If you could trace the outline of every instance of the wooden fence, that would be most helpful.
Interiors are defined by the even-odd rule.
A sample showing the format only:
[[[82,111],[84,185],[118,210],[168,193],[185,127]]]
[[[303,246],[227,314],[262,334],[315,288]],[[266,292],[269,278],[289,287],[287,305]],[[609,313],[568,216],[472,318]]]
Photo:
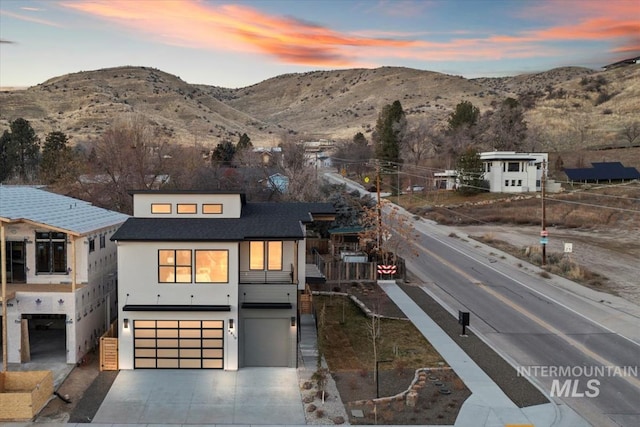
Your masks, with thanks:
[[[108,331],[104,335],[100,337],[100,371],[114,371],[118,370],[118,348],[117,325],[114,321],[111,325]]]

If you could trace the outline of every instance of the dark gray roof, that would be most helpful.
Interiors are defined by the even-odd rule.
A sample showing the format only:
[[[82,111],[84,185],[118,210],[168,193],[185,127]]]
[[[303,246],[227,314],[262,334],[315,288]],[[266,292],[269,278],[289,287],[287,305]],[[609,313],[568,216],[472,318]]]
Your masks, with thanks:
[[[565,168],[564,171],[569,179],[572,181],[596,181],[619,180],[627,180],[640,179],[640,173],[636,168],[623,166],[623,164],[619,162],[593,162],[591,168]]]
[[[111,240],[130,241],[237,241],[253,239],[301,239],[305,237],[301,223],[307,223],[313,220],[313,214],[334,214],[335,210],[331,204],[327,203],[247,203],[243,206],[240,218],[129,218],[112,237]]]

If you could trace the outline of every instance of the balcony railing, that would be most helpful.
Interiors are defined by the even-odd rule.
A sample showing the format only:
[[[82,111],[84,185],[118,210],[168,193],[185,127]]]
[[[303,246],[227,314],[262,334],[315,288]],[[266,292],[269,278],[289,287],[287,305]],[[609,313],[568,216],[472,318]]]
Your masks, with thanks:
[[[240,283],[285,283],[290,284],[295,283],[293,270],[287,271],[259,271],[253,270],[251,271],[240,271]]]

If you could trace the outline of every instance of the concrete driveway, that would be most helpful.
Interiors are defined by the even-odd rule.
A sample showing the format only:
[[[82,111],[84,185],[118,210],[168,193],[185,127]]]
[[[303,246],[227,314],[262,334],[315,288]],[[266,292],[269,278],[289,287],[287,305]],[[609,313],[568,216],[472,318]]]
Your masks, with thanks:
[[[305,418],[296,368],[244,368],[235,372],[212,370],[140,370],[120,371],[115,381],[91,423],[116,424],[242,424],[305,425]]]

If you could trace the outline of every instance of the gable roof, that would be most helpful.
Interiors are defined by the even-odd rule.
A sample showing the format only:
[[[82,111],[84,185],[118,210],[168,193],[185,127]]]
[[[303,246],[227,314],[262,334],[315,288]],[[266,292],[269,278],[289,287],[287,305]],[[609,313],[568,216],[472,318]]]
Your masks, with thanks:
[[[635,167],[626,167],[620,162],[593,162],[591,168],[565,168],[564,171],[570,181],[595,181],[618,180],[627,180],[640,179],[640,173]]]
[[[48,228],[54,229],[78,236],[87,234],[100,229],[121,224],[127,220],[127,215],[94,206],[88,202],[62,195],[56,194],[35,186],[10,186],[0,185],[0,220],[4,222],[28,222]]]
[[[238,241],[254,239],[303,239],[305,236],[302,224],[312,222],[315,216],[335,215],[335,210],[331,204],[327,203],[245,203],[240,218],[129,218],[112,237],[111,240],[132,241]]]

